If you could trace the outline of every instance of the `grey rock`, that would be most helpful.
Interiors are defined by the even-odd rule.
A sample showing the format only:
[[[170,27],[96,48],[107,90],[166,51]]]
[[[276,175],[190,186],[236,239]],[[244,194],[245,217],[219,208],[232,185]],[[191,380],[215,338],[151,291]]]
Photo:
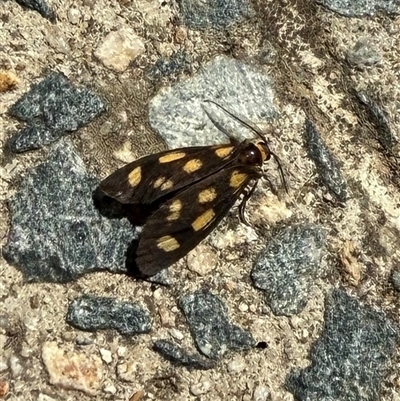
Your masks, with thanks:
[[[385,375],[387,364],[394,350],[398,334],[396,326],[382,313],[361,304],[357,299],[350,296],[342,289],[335,289],[326,300],[325,311],[325,325],[324,330],[312,349],[310,357],[312,363],[310,367],[297,371],[293,371],[287,376],[286,385],[288,390],[292,392],[296,400],[305,401],[315,400],[322,401],[370,401],[378,399],[380,384]]]
[[[239,139],[255,137],[240,124],[224,113],[217,106],[205,101],[211,100],[216,102],[237,116],[252,123],[263,121],[277,117],[278,113],[274,101],[274,94],[271,81],[268,76],[251,66],[236,60],[219,56],[206,65],[198,74],[189,80],[181,82],[157,95],[150,101],[149,114],[149,120],[151,125],[160,135],[171,149],[187,146],[197,146],[228,143],[229,139],[222,132],[218,130],[207,115],[204,108],[219,122]]]
[[[206,370],[214,368],[216,365],[214,362],[206,359],[197,354],[191,354],[189,353],[181,347],[167,340],[157,340],[153,345],[153,349],[157,352],[176,365],[185,367],[193,369]]]
[[[114,329],[124,335],[132,335],[146,333],[150,331],[152,326],[149,312],[137,304],[119,301],[116,299],[85,294],[71,302],[69,306],[66,318],[67,323],[82,330],[92,331],[108,329]]]
[[[308,117],[305,123],[304,141],[306,149],[307,147],[309,157],[314,161],[320,178],[322,182],[337,199],[342,202],[346,201],[348,198],[348,193],[347,186],[342,174],[339,164],[322,139],[320,134],[315,125]]]
[[[322,228],[312,225],[299,225],[281,230],[272,237],[265,249],[260,252],[251,273],[251,277],[256,287],[264,291],[269,305],[276,315],[291,315],[300,313],[307,304],[310,288],[318,272],[325,245],[326,237]]]
[[[102,99],[87,88],[76,88],[63,73],[53,73],[37,84],[33,85],[29,91],[10,108],[9,114],[27,123],[26,127],[13,135],[7,143],[10,150],[17,153],[40,148],[51,143],[70,132],[75,131],[89,122],[95,117],[106,110],[106,106]]]
[[[210,358],[217,359],[221,357],[229,350],[242,350],[249,349],[255,346],[255,341],[250,333],[231,323],[228,318],[227,313],[227,308],[219,297],[206,290],[200,290],[193,293],[185,295],[180,299],[179,304],[183,311],[187,320],[191,333],[200,352]]]
[[[159,79],[184,72],[191,72],[191,63],[190,56],[186,53],[181,51],[174,53],[169,59],[163,58],[157,60],[155,64],[150,67],[148,74],[152,79]]]
[[[180,13],[185,24],[193,28],[212,28],[219,29],[229,27],[234,23],[243,19],[250,17],[253,13],[249,3],[247,0],[180,0]]]
[[[36,11],[40,13],[44,18],[48,19],[54,23],[56,19],[56,15],[53,9],[43,0],[16,0],[16,2],[22,6],[24,6]]]
[[[128,245],[134,237],[134,232],[128,220],[111,220],[101,216],[93,204],[92,193],[98,184],[97,180],[88,174],[84,165],[71,144],[62,140],[50,153],[46,161],[29,172],[22,182],[17,192],[8,202],[11,216],[11,226],[7,243],[3,249],[3,256],[21,271],[27,281],[67,282],[91,271],[106,269],[115,272],[126,272],[125,255]]]
[[[382,12],[386,14],[396,14],[400,13],[400,0],[317,0],[318,3],[320,3],[335,12],[344,16],[349,17],[353,17],[370,16],[374,15],[379,12]]]
[[[398,142],[394,134],[391,129],[387,113],[383,109],[381,105],[380,105],[364,92],[361,91],[356,93],[357,97],[362,104],[366,107],[369,118],[370,118],[375,126],[377,133],[377,138],[383,148],[387,151],[391,151]]]
[[[363,70],[366,67],[370,67],[377,64],[381,61],[382,57],[380,53],[377,48],[373,45],[372,41],[367,38],[360,38],[354,46],[354,47],[347,52],[347,59],[350,64]]]

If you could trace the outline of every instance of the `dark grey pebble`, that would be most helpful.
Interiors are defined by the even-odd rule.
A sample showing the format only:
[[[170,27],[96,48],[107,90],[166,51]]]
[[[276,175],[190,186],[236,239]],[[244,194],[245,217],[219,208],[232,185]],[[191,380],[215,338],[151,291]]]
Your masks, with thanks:
[[[16,2],[22,6],[29,8],[38,12],[45,18],[53,22],[55,22],[56,18],[56,14],[52,8],[43,0],[15,0]]]
[[[68,78],[63,73],[52,73],[39,83],[32,85],[31,89],[20,98],[9,110],[9,114],[21,120],[26,122],[26,126],[19,131],[10,138],[7,145],[10,150],[17,153],[40,148],[53,142],[63,136],[78,129],[106,110],[106,105],[100,97],[87,88],[74,86]]]
[[[214,28],[219,29],[228,27],[238,21],[249,17],[253,14],[252,9],[248,0],[208,0],[204,1],[194,0],[180,0],[180,14],[184,23],[189,26],[195,28]]]
[[[366,93],[361,91],[356,93],[358,99],[365,107],[367,111],[369,117],[375,126],[377,135],[377,139],[382,146],[386,151],[391,151],[398,142],[395,136],[390,127],[389,119],[387,114],[381,105],[380,105],[375,101]]]
[[[107,329],[114,329],[124,335],[132,335],[146,333],[150,331],[152,326],[151,319],[148,311],[139,305],[134,303],[122,302],[113,298],[99,297],[92,295],[84,295],[71,302],[69,306],[66,318],[67,323],[82,330],[93,331]]]
[[[226,307],[221,299],[217,296],[206,290],[200,290],[193,293],[185,295],[179,300],[179,304],[184,313],[192,335],[199,351],[208,357],[213,359],[217,359],[221,357],[229,350],[245,350],[254,347],[256,343],[250,332],[242,329],[236,325],[232,324],[229,320]]]
[[[317,168],[317,171],[322,182],[337,199],[342,202],[346,201],[348,198],[348,192],[346,183],[344,179],[338,162],[331,152],[326,146],[321,136],[314,123],[307,117],[305,124],[304,139],[306,149],[307,148],[309,157],[313,160]]]
[[[323,229],[318,226],[308,224],[288,227],[276,233],[271,239],[265,249],[260,252],[251,273],[251,277],[256,287],[264,291],[268,304],[276,315],[293,315],[301,312],[308,302],[310,288],[318,275],[322,256],[324,252],[326,237]]]
[[[28,172],[16,193],[9,201],[11,225],[7,242],[3,249],[3,254],[9,263],[14,264],[23,274],[26,281],[67,282],[89,272],[106,269],[110,271],[126,273],[125,258],[126,249],[134,236],[133,228],[126,219],[114,220],[103,217],[93,205],[92,192],[98,184],[96,179],[88,173],[82,161],[68,141],[61,141],[50,153],[46,161]]]
[[[193,369],[206,370],[214,368],[216,365],[214,361],[211,361],[202,357],[198,354],[189,353],[181,347],[167,340],[157,340],[153,345],[153,349],[160,354],[173,363],[179,366],[184,366]]]
[[[311,366],[297,371],[293,371],[288,375],[286,383],[288,390],[292,392],[296,400],[303,401],[317,400],[322,401],[367,401],[378,400],[380,384],[385,375],[387,366],[395,348],[398,332],[395,324],[382,313],[362,304],[359,300],[349,295],[343,289],[335,289],[327,298],[325,306],[325,324],[323,332],[312,348],[310,354]]]
[[[317,0],[317,2],[322,4],[333,11],[337,13],[347,17],[351,17],[372,16],[379,12],[385,14],[400,14],[400,0]]]

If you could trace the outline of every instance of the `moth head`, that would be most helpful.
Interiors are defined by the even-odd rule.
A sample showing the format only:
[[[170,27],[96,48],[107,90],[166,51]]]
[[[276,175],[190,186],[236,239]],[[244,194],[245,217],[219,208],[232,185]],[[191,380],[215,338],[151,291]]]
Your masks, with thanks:
[[[252,141],[247,143],[242,152],[240,156],[240,163],[251,166],[262,166],[264,162],[270,160],[271,156],[271,152],[266,142],[258,140]]]

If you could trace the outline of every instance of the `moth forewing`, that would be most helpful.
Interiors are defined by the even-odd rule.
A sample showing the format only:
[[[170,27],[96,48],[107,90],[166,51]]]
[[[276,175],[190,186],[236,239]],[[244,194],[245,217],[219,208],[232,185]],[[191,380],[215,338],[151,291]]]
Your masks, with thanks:
[[[201,179],[222,169],[237,158],[240,150],[229,144],[224,145],[182,148],[150,155],[141,158],[117,170],[100,183],[100,189],[108,196],[122,203],[141,204],[150,204],[161,198],[167,197]]]

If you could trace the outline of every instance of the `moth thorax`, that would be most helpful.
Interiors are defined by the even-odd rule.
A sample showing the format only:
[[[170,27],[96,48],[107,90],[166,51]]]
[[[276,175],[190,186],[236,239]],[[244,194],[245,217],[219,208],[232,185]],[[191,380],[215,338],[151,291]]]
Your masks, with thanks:
[[[263,141],[258,143],[250,143],[244,148],[239,157],[242,164],[254,166],[262,166],[265,161],[269,160],[271,156],[270,151],[267,145]]]

